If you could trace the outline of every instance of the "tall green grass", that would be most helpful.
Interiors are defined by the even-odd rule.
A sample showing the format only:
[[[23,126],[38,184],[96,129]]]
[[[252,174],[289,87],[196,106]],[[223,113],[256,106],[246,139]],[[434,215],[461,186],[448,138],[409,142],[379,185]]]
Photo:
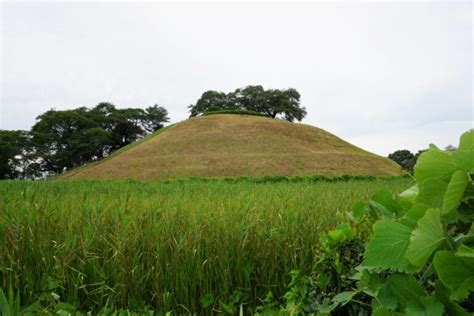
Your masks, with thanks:
[[[161,311],[173,310],[178,314],[194,311],[205,313],[218,308],[219,301],[228,302],[236,291],[243,293],[240,300],[246,309],[255,306],[270,290],[276,297],[283,293],[289,280],[288,272],[294,269],[309,271],[314,263],[320,232],[338,224],[336,212],[348,210],[356,199],[367,199],[381,187],[387,187],[396,192],[407,188],[412,180],[406,178],[395,179],[351,180],[346,182],[294,183],[268,183],[209,181],[146,182],[132,181],[100,181],[38,182],[0,181],[0,287],[6,290],[11,284],[25,305],[35,302],[44,292],[59,295],[58,300],[72,304],[79,310],[96,311],[105,305],[115,308],[133,308],[137,306],[148,306]],[[200,299],[210,292],[216,301],[204,310]]]

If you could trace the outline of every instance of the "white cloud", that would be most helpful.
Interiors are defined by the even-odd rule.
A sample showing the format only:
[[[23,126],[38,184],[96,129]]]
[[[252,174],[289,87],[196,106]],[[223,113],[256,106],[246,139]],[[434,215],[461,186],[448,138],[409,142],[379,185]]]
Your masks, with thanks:
[[[466,131],[474,127],[474,121],[470,120],[463,120],[459,121],[446,121],[423,125],[404,128],[387,129],[376,134],[363,134],[356,136],[347,135],[346,140],[356,145],[360,145],[365,144],[365,149],[370,151],[379,153],[386,156],[395,149],[407,149],[415,153],[421,149],[427,149],[429,144],[433,144],[442,149],[449,145],[453,145],[457,147],[459,142],[459,136]]]
[[[326,2],[293,4],[207,3],[117,3],[89,2],[21,3],[5,2],[3,6],[2,27],[2,91],[0,128],[28,129],[37,115],[52,107],[60,109],[94,105],[102,101],[109,101],[119,106],[147,106],[157,103],[168,108],[173,122],[187,118],[187,106],[195,101],[203,91],[210,89],[229,91],[248,84],[259,84],[274,88],[295,87],[301,92],[303,104],[310,112],[304,122],[326,129],[367,149],[384,154],[402,147],[418,149],[426,146],[428,130],[418,126],[429,126],[435,142],[445,142],[445,136],[458,133],[459,128],[445,121],[472,121],[472,6],[471,2],[421,3],[366,3]],[[405,130],[406,134],[387,134],[387,130]],[[446,133],[437,133],[442,127]],[[391,142],[382,142],[388,136]]]

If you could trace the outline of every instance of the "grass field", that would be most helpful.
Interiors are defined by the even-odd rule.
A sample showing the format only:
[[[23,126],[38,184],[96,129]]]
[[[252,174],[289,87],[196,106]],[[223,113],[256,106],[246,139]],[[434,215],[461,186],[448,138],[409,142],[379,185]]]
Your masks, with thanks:
[[[42,297],[46,301],[56,294],[55,300],[69,303],[82,311],[96,310],[105,305],[117,308],[131,308],[148,306],[161,311],[173,310],[177,315],[191,311],[206,313],[219,308],[218,301],[229,302],[233,293],[240,293],[240,300],[246,308],[253,308],[270,290],[276,297],[284,292],[291,269],[310,270],[315,260],[315,253],[321,232],[338,224],[335,212],[349,210],[356,199],[368,200],[373,193],[384,186],[396,192],[406,189],[411,183],[410,178],[396,178],[389,180],[353,180],[345,182],[293,183],[266,183],[258,184],[247,182],[227,183],[220,181],[141,182],[137,181],[0,181],[0,286],[4,289],[13,288],[21,294],[22,304],[30,304]],[[216,302],[203,311],[200,300],[208,293],[213,293]]]

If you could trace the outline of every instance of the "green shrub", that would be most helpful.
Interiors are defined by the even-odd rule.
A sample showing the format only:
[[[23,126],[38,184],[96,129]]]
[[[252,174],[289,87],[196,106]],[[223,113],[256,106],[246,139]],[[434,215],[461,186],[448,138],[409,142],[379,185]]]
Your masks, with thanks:
[[[351,266],[358,272],[351,276],[355,288],[346,292],[341,292],[332,298],[330,304],[317,303],[317,311],[324,312],[340,310],[345,304],[366,306],[373,315],[393,315],[399,313],[410,315],[467,315],[474,312],[474,185],[473,181],[474,169],[474,129],[461,135],[459,149],[454,151],[443,151],[431,145],[429,150],[420,156],[414,170],[416,184],[406,191],[395,197],[388,191],[381,191],[374,196],[368,205],[357,204],[352,213],[356,223],[379,218],[372,226],[373,234],[365,249],[362,262],[357,266]],[[343,302],[339,301],[341,296],[351,298]]]
[[[387,196],[382,196],[376,202],[382,218],[373,225],[373,236],[368,243],[364,253],[364,260],[360,266],[359,286],[355,293],[369,293],[372,298],[371,305],[374,313],[387,313],[400,312],[413,315],[424,313],[428,315],[466,315],[474,310],[474,299],[472,295],[474,288],[474,185],[472,176],[474,175],[474,129],[463,134],[460,139],[459,149],[454,151],[441,151],[432,144],[429,150],[420,156],[414,170],[416,185],[401,194],[397,200]],[[357,217],[363,217],[365,212],[360,212]]]
[[[429,150],[421,155],[414,169],[415,185],[398,195],[394,195],[387,189],[377,192],[368,204],[357,202],[350,213],[346,214],[346,223],[322,236],[320,251],[311,276],[304,276],[294,272],[288,291],[280,302],[272,304],[273,310],[304,314],[309,313],[347,315],[473,315],[474,306],[474,129],[462,134],[458,150],[443,151],[431,145]],[[338,179],[348,178],[343,176]]]
[[[335,176],[329,176],[317,174],[313,175],[292,176],[272,175],[258,177],[252,176],[229,177],[221,178],[214,178],[194,176],[182,179],[161,180],[160,183],[183,183],[191,181],[200,182],[214,182],[237,183],[254,183],[258,184],[265,183],[295,183],[306,182],[310,183],[327,182],[337,182],[360,181],[385,180],[392,180],[404,178],[408,178],[408,175],[396,176],[378,176],[378,177],[370,175],[348,175],[350,174]]]
[[[288,314],[292,315],[309,314],[325,314],[329,313],[341,315],[368,315],[370,306],[366,295],[355,300],[353,291],[357,281],[352,277],[358,273],[357,268],[362,261],[364,248],[370,229],[370,222],[356,222],[352,221],[351,224],[342,224],[322,235],[314,261],[311,274],[306,276],[296,269],[290,272],[291,279],[287,291],[281,299],[269,301],[257,308],[257,311],[266,311],[260,315]],[[339,222],[351,221],[352,214],[344,213],[336,213]]]
[[[334,182],[266,183],[255,184],[253,177],[238,183],[227,183],[223,180],[202,181],[198,179],[163,182],[127,180],[23,181],[0,181],[0,286],[6,294],[10,306],[18,306],[18,300],[10,299],[9,289],[21,298],[21,310],[38,302],[41,309],[53,314],[75,310],[94,315],[123,310],[124,315],[153,309],[155,313],[172,311],[174,315],[192,314],[207,315],[221,311],[239,312],[242,305],[245,315],[252,314],[270,290],[275,298],[283,297],[290,278],[286,272],[297,269],[302,276],[308,274],[313,266],[320,234],[341,222],[333,214],[339,209],[347,209],[357,198],[366,200],[383,185],[401,191],[412,183],[409,179],[399,178],[390,180]],[[295,291],[299,282],[290,285]]]

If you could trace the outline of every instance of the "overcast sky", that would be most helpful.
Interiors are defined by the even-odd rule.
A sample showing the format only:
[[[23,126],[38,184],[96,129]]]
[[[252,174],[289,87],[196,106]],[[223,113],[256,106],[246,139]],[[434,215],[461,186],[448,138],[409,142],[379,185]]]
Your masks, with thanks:
[[[451,144],[457,145],[459,134],[473,126],[472,21],[473,8],[471,2],[375,2],[259,3],[183,3],[53,2],[4,2],[1,8],[1,94],[0,129],[28,129],[34,124],[36,116],[50,108],[67,109],[82,106],[91,107],[103,101],[111,102],[118,107],[147,107],[156,103],[168,108],[172,123],[188,118],[187,106],[197,100],[204,91],[213,89],[227,92],[243,86],[259,84],[267,88],[296,88],[301,94],[301,103],[309,112],[303,122],[325,129],[363,148],[382,155],[404,148],[416,151],[434,143],[441,147]]]

